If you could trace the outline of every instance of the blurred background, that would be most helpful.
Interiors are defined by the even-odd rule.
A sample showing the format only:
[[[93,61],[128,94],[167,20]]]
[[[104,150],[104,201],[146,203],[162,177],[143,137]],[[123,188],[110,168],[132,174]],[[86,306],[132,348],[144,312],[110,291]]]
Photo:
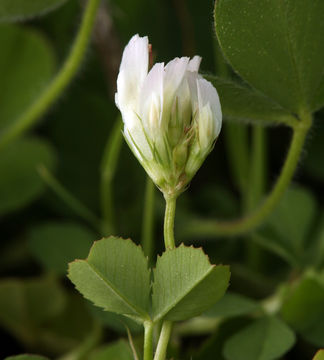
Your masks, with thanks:
[[[87,51],[81,69],[59,100],[30,132],[0,151],[0,316],[0,358],[20,353],[31,352],[64,359],[65,354],[78,352],[76,359],[100,359],[91,352],[102,344],[114,343],[120,338],[127,339],[124,323],[126,321],[135,338],[141,336],[141,329],[132,322],[101,311],[82,299],[66,277],[67,263],[76,258],[85,258],[93,241],[111,233],[140,243],[143,233],[142,229],[146,176],[124,141],[115,134],[120,134],[120,118],[114,102],[117,75],[123,48],[134,33],[149,37],[155,61],[166,62],[177,56],[202,55],[201,73],[237,78],[223,58],[217,43],[213,22],[213,0],[107,0],[102,2],[95,25],[92,44]],[[242,295],[239,300],[247,303],[234,302],[235,313],[219,318],[219,313],[209,314],[209,319],[218,319],[210,329],[198,330],[191,324],[182,324],[178,328],[170,350],[178,359],[224,359],[223,347],[227,339],[252,321],[257,301],[270,298],[282,283],[290,284],[306,270],[323,269],[323,258],[314,263],[314,244],[321,242],[320,252],[324,253],[324,154],[324,112],[315,113],[315,120],[293,183],[269,221],[255,235],[232,237],[191,234],[187,227],[193,219],[232,219],[255,206],[270,189],[280,171],[291,136],[290,129],[280,126],[263,128],[242,123],[226,122],[215,147],[185,193],[179,198],[176,219],[176,237],[178,241],[204,247],[212,262],[230,264],[232,274],[230,292]],[[48,14],[14,24],[0,23],[0,133],[35,100],[59,68],[68,54],[77,31],[85,1],[69,0]],[[309,359],[324,342],[324,286],[311,291],[319,295],[301,304],[313,316],[303,328],[296,326],[297,338],[295,345],[281,359]],[[154,216],[154,255],[163,251],[162,228],[164,205],[161,193],[155,189]],[[245,191],[249,186],[249,165],[258,150],[262,167],[257,195]],[[116,139],[116,161],[111,161],[111,180],[103,180],[107,148]],[[110,202],[109,217],[103,227],[98,220],[105,209],[102,205],[104,195]],[[298,263],[290,257],[293,241],[299,241],[298,256],[304,258]],[[256,149],[253,140],[255,131],[261,132],[262,144]],[[108,194],[101,186],[110,185]],[[289,314],[282,314],[289,324]]]

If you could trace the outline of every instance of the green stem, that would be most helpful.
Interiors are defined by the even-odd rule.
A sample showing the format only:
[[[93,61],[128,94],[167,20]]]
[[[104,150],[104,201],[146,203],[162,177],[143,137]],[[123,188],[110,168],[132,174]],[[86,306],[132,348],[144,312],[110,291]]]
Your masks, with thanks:
[[[165,360],[167,351],[167,348],[171,334],[172,328],[172,322],[170,321],[164,321],[161,332],[156,351],[154,358],[154,360]]]
[[[166,204],[164,222],[164,238],[165,246],[166,250],[170,250],[175,248],[174,229],[175,212],[176,208],[176,202],[177,196],[171,196],[164,194]],[[168,343],[170,338],[172,327],[172,322],[168,321],[163,321],[162,328],[159,339],[155,355],[154,360],[165,360],[167,349]]]
[[[103,158],[101,170],[101,205],[103,221],[102,222],[102,229],[103,235],[110,235],[114,233],[115,229],[114,203],[113,198],[113,181],[116,170],[122,144],[122,122],[119,116],[116,122],[108,139]]]
[[[175,210],[176,208],[176,196],[165,196],[166,204],[164,222],[164,236],[165,248],[167,249],[171,249],[175,248],[174,229]]]
[[[252,130],[252,142],[251,147],[250,165],[248,187],[246,202],[246,208],[249,212],[254,209],[260,201],[264,193],[265,186],[266,160],[266,133],[265,135],[266,128],[262,126],[258,125],[253,125]]]
[[[311,116],[307,114],[293,129],[293,135],[290,147],[283,167],[274,187],[263,203],[246,216],[235,221],[193,220],[187,224],[185,236],[201,236],[205,237],[224,236],[230,236],[239,235],[250,231],[261,225],[277,204],[291,181],[299,160],[307,134],[312,122]]]
[[[38,171],[41,177],[48,186],[54,192],[77,214],[91,225],[92,225],[95,230],[99,231],[100,227],[100,222],[98,218],[83,204],[66,189],[60,184],[48,170],[45,166],[41,165],[38,169]]]
[[[153,360],[153,329],[154,327],[152,322],[150,321],[144,323],[144,330],[145,328],[144,337],[144,360]]]
[[[20,118],[4,131],[0,139],[0,150],[2,148],[33,126],[40,117],[45,114],[48,109],[58,98],[67,86],[77,71],[81,63],[91,35],[96,13],[100,0],[89,0],[83,16],[80,28],[71,51],[60,71],[40,96],[26,111]]]
[[[146,184],[144,204],[143,220],[142,225],[142,245],[144,253],[148,258],[150,262],[152,262],[153,254],[153,240],[154,218],[154,208],[155,190],[155,186],[151,179],[147,176]]]

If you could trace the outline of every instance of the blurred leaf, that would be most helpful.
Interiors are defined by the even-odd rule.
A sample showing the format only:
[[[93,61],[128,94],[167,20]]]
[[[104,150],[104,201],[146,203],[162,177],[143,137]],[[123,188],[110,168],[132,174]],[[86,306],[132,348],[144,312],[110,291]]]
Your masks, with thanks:
[[[206,214],[211,217],[214,216],[218,216],[227,217],[231,218],[239,214],[239,206],[237,198],[233,192],[228,188],[220,184],[217,186],[207,184],[200,189],[198,199],[194,199],[195,203],[194,208],[198,208],[201,213]]]
[[[82,225],[75,223],[48,222],[44,224],[33,227],[30,232],[28,237],[29,245],[32,253],[37,259],[47,270],[56,272],[61,275],[66,274],[69,262],[73,261],[74,259],[86,257],[93,242],[96,238],[96,235]]]
[[[61,312],[47,322],[43,327],[38,339],[42,346],[44,347],[53,354],[60,354],[65,353],[68,351],[75,351],[77,347],[82,346],[86,342],[88,337],[92,334],[94,327],[94,321],[88,309],[84,299],[77,294],[72,294],[68,293],[66,297],[66,302],[64,307]]]
[[[219,317],[223,318],[239,316],[251,313],[259,308],[259,306],[257,302],[242,295],[229,292],[227,292],[217,303],[210,308],[207,312],[203,313],[203,316],[212,317]]]
[[[100,195],[99,191],[100,175],[99,169],[104,147],[108,137],[110,125],[116,117],[116,108],[114,104],[108,100],[101,83],[103,76],[98,70],[99,63],[91,61],[78,81],[71,86],[68,95],[68,101],[63,101],[60,106],[53,110],[47,123],[50,133],[51,140],[57,149],[58,156],[60,160],[57,171],[56,176],[59,182],[65,187],[77,198],[88,207],[93,210],[99,210],[99,203]],[[91,69],[93,72],[97,68],[96,76],[101,78],[92,78],[92,74],[87,74]],[[60,213],[67,210],[65,205],[63,209],[59,208]]]
[[[226,57],[236,71],[250,84],[294,113],[300,114],[303,109],[310,110],[317,110],[324,102],[324,50],[323,46],[324,28],[322,17],[324,10],[324,1],[289,0],[285,1],[277,0],[217,0],[215,8],[215,25],[220,45]]]
[[[36,170],[38,165],[43,164],[47,167],[53,168],[55,158],[53,149],[48,143],[41,139],[29,137],[17,141],[11,144],[3,150],[0,154],[0,215],[10,212],[25,206],[39,196],[44,188],[44,185]]]
[[[116,314],[108,311],[105,311],[98,307],[92,305],[94,304],[89,304],[91,312],[98,321],[104,326],[117,332],[117,333],[127,335],[127,327],[132,334],[138,333],[143,331],[143,327],[139,324],[131,319],[125,316]]]
[[[148,318],[149,299],[150,291],[150,272],[147,267],[147,258],[145,258],[141,248],[135,245],[132,241],[114,237],[109,237],[96,242],[91,249],[87,260],[77,260],[69,264],[69,278],[84,297],[90,300],[96,305],[105,309],[105,310],[135,317],[135,318],[144,319]]]
[[[43,35],[33,30],[14,25],[0,25],[0,75],[1,79],[0,94],[0,137],[1,131],[25,111],[28,106],[36,99],[50,79],[54,71],[54,55],[51,47]],[[37,0],[23,0],[21,1],[32,3]],[[3,0],[0,3],[0,12],[4,2]],[[12,3],[14,0],[4,1]]]
[[[65,296],[60,286],[54,280],[43,278],[45,279],[19,280],[14,279],[2,280],[0,283],[0,324],[19,339],[30,346],[37,342],[40,329],[45,323],[61,312],[65,304]]]
[[[319,277],[315,275],[311,276],[307,276],[300,281],[291,291],[284,303],[282,309],[282,315],[285,321],[301,334],[305,339],[318,346],[324,346],[324,281]]]
[[[71,360],[84,359],[88,359],[88,356],[95,347],[101,342],[102,338],[102,333],[101,328],[98,324],[94,324],[94,326],[90,329],[88,329],[88,334],[86,338],[76,347],[59,358],[61,360]]]
[[[90,356],[89,360],[106,360],[110,359],[127,360],[132,360],[134,359],[129,345],[126,341],[122,340],[118,340],[120,341],[108,345],[94,351]]]
[[[1,247],[1,255],[0,268],[0,272],[8,272],[15,269],[22,267],[26,264],[30,263],[30,253],[27,245],[25,241],[22,242],[20,236],[13,239],[5,238],[5,234],[4,236],[3,247]]]
[[[43,14],[53,10],[64,3],[67,0],[1,0],[0,5],[0,22],[3,21],[7,22],[12,21],[20,21],[24,19]]]
[[[225,358],[228,360],[273,360],[277,359],[287,352],[293,345],[295,341],[295,335],[282,321],[274,317],[265,317],[255,321],[234,335],[225,343],[224,352]]]
[[[225,360],[223,352],[223,348],[226,341],[235,334],[248,325],[251,321],[241,317],[234,317],[221,322],[218,328],[216,328],[214,333],[205,341],[203,343],[201,347],[193,358],[193,359],[198,360]]]
[[[26,354],[23,354],[19,355],[7,357],[3,360],[49,360],[48,358],[38,355]]]
[[[288,189],[283,197],[274,211],[269,217],[265,227],[258,232],[253,238],[260,244],[281,256],[294,266],[303,265],[308,245],[307,241],[311,231],[317,208],[317,205],[313,196],[309,191],[300,187],[293,187]]]
[[[313,360],[324,360],[324,350],[320,350],[315,354],[315,358],[314,356]]]
[[[180,247],[164,252],[162,256],[158,258],[154,275],[152,307],[154,322],[163,318],[170,320],[178,321],[188,319],[200,314],[209,308],[224,295],[229,283],[230,274],[228,266],[220,266],[211,265],[207,257],[201,249],[197,249],[181,245]]]
[[[228,79],[222,79],[222,78],[210,75],[205,75],[204,77],[213,83],[217,90],[219,95],[223,114],[228,120],[236,120],[248,122],[254,122],[268,124],[272,124],[279,123],[289,117],[290,113],[284,109],[275,102],[259,92],[247,86]]]
[[[270,220],[273,227],[280,236],[289,238],[297,248],[301,248],[306,236],[310,229],[314,216],[316,213],[316,203],[314,197],[308,190],[298,187],[293,187],[288,190],[276,210],[276,212]]]

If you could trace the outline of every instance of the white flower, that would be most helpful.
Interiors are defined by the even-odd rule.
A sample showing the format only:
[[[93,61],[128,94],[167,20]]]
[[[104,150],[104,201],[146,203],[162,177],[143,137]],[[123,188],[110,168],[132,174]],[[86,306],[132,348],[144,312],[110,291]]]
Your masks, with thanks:
[[[181,192],[189,182],[197,171],[212,148],[221,128],[222,118],[221,109],[217,92],[211,83],[202,78],[198,73],[201,57],[195,56],[191,61],[188,57],[176,58],[167,64],[157,62],[148,72],[149,62],[149,47],[148,38],[134,35],[124,50],[117,82],[116,104],[121,112],[124,124],[124,135],[127,142],[133,152],[152,179],[165,195],[172,195]]]

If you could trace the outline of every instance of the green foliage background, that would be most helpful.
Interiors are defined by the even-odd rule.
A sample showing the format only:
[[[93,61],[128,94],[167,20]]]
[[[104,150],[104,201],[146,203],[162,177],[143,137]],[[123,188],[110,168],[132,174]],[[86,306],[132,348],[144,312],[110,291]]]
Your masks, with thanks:
[[[323,32],[323,1],[281,1],[252,1],[218,0],[216,20],[217,41],[213,23],[214,1],[176,0],[104,0],[101,5],[99,21],[79,72],[60,99],[30,131],[0,150],[0,316],[1,358],[27,352],[63,360],[68,353],[72,359],[132,359],[124,324],[132,331],[135,347],[142,342],[141,329],[135,321],[107,312],[103,312],[81,297],[66,278],[68,263],[76,258],[85,259],[92,243],[105,235],[118,235],[141,243],[146,178],[144,172],[125,144],[111,137],[120,131],[118,111],[114,103],[115,82],[122,50],[132,34],[149,35],[155,60],[166,62],[177,56],[202,55],[202,71],[219,90],[226,122],[213,151],[186,191],[179,199],[176,218],[176,237],[178,241],[203,247],[212,262],[230,265],[232,275],[229,293],[204,314],[175,327],[169,355],[176,359],[233,360],[311,359],[317,350],[324,346],[324,152],[323,71],[324,67]],[[69,52],[77,30],[84,4],[76,0],[19,1],[0,0],[0,139],[43,91],[60,68]],[[222,236],[208,230],[209,219],[233,219],[255,208],[270,190],[284,162],[292,132],[285,126],[266,126],[273,123],[288,123],[291,115],[299,117],[307,110],[313,112],[314,120],[292,184],[265,223],[254,232],[233,237]],[[163,247],[162,229],[164,202],[161,194],[156,189],[154,211],[154,254],[161,254]],[[108,209],[102,209],[102,199],[111,201],[112,210],[102,226],[97,219]],[[115,145],[117,159],[107,153],[107,142]],[[296,65],[286,54],[289,50],[296,55]],[[288,40],[285,26],[292,30],[294,36]],[[26,360],[43,359],[22,356],[14,359]],[[102,189],[102,184],[110,184],[111,192]]]

